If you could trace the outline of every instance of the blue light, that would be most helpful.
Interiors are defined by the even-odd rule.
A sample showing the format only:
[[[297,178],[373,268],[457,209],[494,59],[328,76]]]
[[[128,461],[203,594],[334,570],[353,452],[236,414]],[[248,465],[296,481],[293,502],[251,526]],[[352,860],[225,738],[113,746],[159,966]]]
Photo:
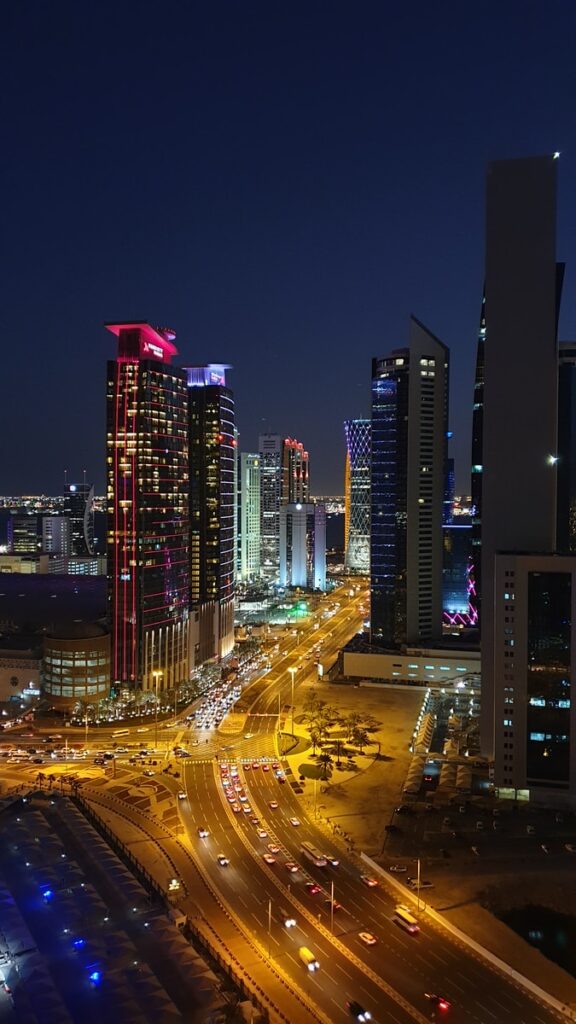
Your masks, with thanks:
[[[89,980],[95,985],[99,984],[101,980],[101,972],[97,970],[94,971],[89,974]]]
[[[42,893],[44,900],[48,901],[52,898],[53,894],[52,890],[48,889],[47,889]]]
[[[73,945],[76,948],[82,948],[85,944],[85,940],[81,938],[74,940]]]

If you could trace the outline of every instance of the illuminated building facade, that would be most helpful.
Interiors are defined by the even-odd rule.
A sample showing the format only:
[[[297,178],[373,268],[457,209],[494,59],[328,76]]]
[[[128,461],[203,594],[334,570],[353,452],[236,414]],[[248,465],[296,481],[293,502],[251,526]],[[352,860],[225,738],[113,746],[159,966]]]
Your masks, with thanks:
[[[240,578],[244,583],[258,578],[260,574],[261,544],[261,519],[260,510],[261,488],[261,463],[259,454],[241,453],[239,460],[239,484],[240,528],[239,534],[240,544]]]
[[[94,486],[84,482],[66,484],[64,490],[64,512],[70,522],[71,554],[77,556],[94,555]]]
[[[502,796],[515,797],[519,794],[546,805],[576,804],[576,702],[571,695],[576,657],[576,557],[551,555],[498,554],[495,559],[494,578],[495,587],[494,666],[499,683],[495,699],[496,732],[494,781]]]
[[[481,593],[482,495],[483,451],[484,372],[486,329],[485,295],[483,296],[478,334],[473,403],[472,434],[471,499],[472,499],[471,544],[472,570],[475,582],[475,599],[473,616],[477,624],[481,626],[480,608],[481,600]]]
[[[423,644],[440,638],[442,627],[442,517],[446,474],[449,350],[417,320],[411,317],[409,348],[395,350],[388,356],[372,360],[371,484],[371,641],[376,646],[397,647],[407,644]]]
[[[49,554],[56,554],[69,556],[71,552],[70,519],[66,516],[42,516],[42,552]]]
[[[370,569],[370,419],[354,419],[345,421],[344,426],[346,443],[345,496],[345,567],[353,572],[368,573]]]
[[[37,515],[34,514],[30,515],[11,515],[8,520],[7,529],[7,541],[8,551],[13,554],[28,554],[37,553],[39,548],[38,527]]]
[[[236,447],[233,392],[226,386],[225,370],[229,367],[219,364],[187,367],[189,443],[190,580],[191,636],[193,664],[200,664],[211,658],[221,658],[230,653],[234,645],[235,513],[235,475]]]
[[[324,505],[312,503],[303,504],[299,502],[282,505],[280,512],[280,567],[279,580],[282,587],[297,587],[324,591],[326,587],[326,514]]]
[[[170,689],[189,679],[188,650],[189,565],[187,372],[169,365],[176,352],[172,332],[140,322],[106,324],[118,340],[117,358],[108,363],[107,400],[107,539],[112,686],[148,689]]]
[[[259,439],[259,453],[261,465],[261,573],[272,582],[278,582],[280,558],[279,546],[280,538],[280,507],[289,503],[306,503],[309,499],[310,488],[309,477],[309,456],[302,443],[290,437],[283,438],[278,434],[262,434]]]

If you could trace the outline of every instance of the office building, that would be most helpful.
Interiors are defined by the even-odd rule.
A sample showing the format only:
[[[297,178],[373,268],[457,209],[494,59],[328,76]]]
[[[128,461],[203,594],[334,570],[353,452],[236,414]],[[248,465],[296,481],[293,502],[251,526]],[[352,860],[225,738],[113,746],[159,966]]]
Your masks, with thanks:
[[[471,540],[472,526],[467,517],[460,515],[457,520],[443,525],[444,560],[443,565],[443,621],[445,627],[468,627],[476,624],[475,616],[473,567],[471,557]]]
[[[173,332],[140,321],[105,325],[118,339],[117,358],[108,363],[107,402],[107,539],[112,686],[166,690],[188,680],[189,536],[188,501],[188,393],[186,372],[170,365],[176,350]]]
[[[81,483],[66,483],[64,490],[64,512],[70,521],[71,554],[77,556],[94,555],[94,486],[85,482]]]
[[[42,516],[42,553],[70,556],[71,552],[71,540],[70,521],[68,516]]]
[[[482,684],[481,730],[482,748],[487,755],[496,754],[496,774],[500,774],[503,731],[511,732],[501,715],[503,678],[500,673],[500,652],[495,647],[496,614],[500,597],[495,576],[496,556],[505,553],[549,555],[555,551],[557,511],[558,375],[557,326],[562,274],[555,261],[556,161],[552,156],[491,163],[487,178],[484,377],[483,400],[481,538],[482,562],[481,588]],[[519,699],[514,701],[513,718],[527,713]]]
[[[472,426],[471,491],[472,508],[471,519],[472,530],[471,535],[471,570],[475,582],[474,615],[477,624],[481,626],[481,609],[482,562],[481,555],[482,533],[482,489],[483,457],[483,420],[484,398],[484,355],[486,335],[485,297],[483,295],[478,335],[474,389]]]
[[[96,623],[71,623],[67,626],[48,631],[44,639],[43,676],[43,692],[58,710],[72,709],[77,702],[88,703],[96,702],[108,696],[110,689],[110,635],[104,627]]]
[[[283,438],[278,434],[262,434],[259,439],[259,453],[261,464],[261,572],[271,582],[278,583],[279,564],[280,507],[289,503],[306,503],[309,499],[309,456],[302,443],[290,437]]]
[[[449,354],[447,347],[416,319],[411,317],[409,347],[393,351],[389,356],[374,359],[372,369],[371,478],[371,641],[375,646],[396,648],[408,644],[424,645],[440,638],[442,630],[442,517],[446,475]]]
[[[576,702],[571,693],[576,651],[576,556],[565,556],[509,553],[496,555],[494,569],[494,673],[498,683],[495,693],[495,763],[494,782],[501,796],[518,797],[548,805],[574,804],[576,797]]]
[[[239,536],[240,558],[240,578],[243,583],[259,578],[260,572],[261,548],[260,549],[261,535],[260,510],[261,490],[261,478],[260,455],[251,453],[240,453],[239,483],[240,525]]]
[[[14,554],[30,554],[37,553],[39,549],[38,526],[37,516],[34,514],[30,515],[11,515],[8,520],[7,531],[7,544],[9,553]]]
[[[369,573],[370,569],[370,419],[354,419],[345,421],[344,426],[346,442],[345,486],[345,566],[350,572]]]
[[[291,503],[282,506],[280,510],[280,569],[279,580],[282,587],[298,587],[307,589],[324,591],[326,587],[326,514],[324,505],[311,503]]]
[[[192,664],[198,665],[212,658],[220,659],[230,653],[234,645],[235,513],[235,472],[236,450],[233,392],[226,386],[226,365],[209,364],[204,366],[187,366],[189,443],[190,575],[191,637]]]

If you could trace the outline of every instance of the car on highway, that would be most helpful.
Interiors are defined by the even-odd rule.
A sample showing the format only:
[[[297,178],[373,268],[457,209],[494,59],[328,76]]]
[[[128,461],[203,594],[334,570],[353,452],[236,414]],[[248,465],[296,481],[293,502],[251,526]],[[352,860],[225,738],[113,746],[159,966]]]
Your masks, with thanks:
[[[273,810],[279,809],[278,808],[278,802],[275,800],[273,800],[269,802],[269,808]]]
[[[326,897],[323,902],[329,910],[332,903],[332,909],[334,913],[342,909],[342,905],[338,902],[336,900],[332,901],[330,897]]]
[[[564,844],[564,849],[568,852],[572,854],[576,854],[576,844],[569,843],[565,843],[567,844]]]
[[[228,858],[224,855],[220,853],[217,857],[217,860],[220,866],[225,867],[223,866],[228,866],[230,862]]]
[[[268,833],[265,829],[259,828],[257,830],[257,834],[259,838],[263,839],[268,837]]]
[[[359,935],[360,940],[367,946],[372,946],[376,944],[378,940],[372,933],[366,931],[360,931]]]
[[[406,880],[406,884],[410,889],[414,890],[418,890],[418,879],[414,877],[408,877]],[[434,887],[434,883],[426,879],[420,879],[419,885],[420,889],[430,888]]]
[[[231,804],[231,808],[234,813],[237,814],[241,813],[242,809],[241,805],[235,802]]]
[[[275,762],[271,766],[274,771],[276,771],[281,768],[280,767],[279,763]]]
[[[246,803],[245,803],[242,807],[243,812],[247,814],[253,814],[252,809],[250,805]]]
[[[262,765],[262,770],[265,772],[269,772],[270,768],[270,766],[266,763]]]
[[[145,770],[143,774],[147,777],[153,777],[155,776],[155,772],[153,770],[147,769],[149,770]]]
[[[280,908],[279,911],[280,918],[286,928],[295,927],[297,923],[291,912],[283,908]]]
[[[181,790],[181,791],[178,792],[178,799],[181,800],[185,800],[187,795],[186,796],[186,792]]]
[[[299,948],[298,954],[300,958],[310,972],[318,970],[320,966],[316,958],[312,952],[308,947],[303,946]]]
[[[392,873],[404,873],[407,871],[407,867],[404,865],[398,864],[394,864],[389,866],[388,870]]]
[[[275,843],[271,843],[267,844],[267,849],[273,854],[278,854],[280,851],[280,847]]]
[[[361,880],[366,886],[370,888],[377,887],[379,884],[378,880],[366,874],[361,874]]]
[[[427,999],[436,1007],[440,1010],[444,1012],[450,1009],[450,1002],[442,996],[432,993],[425,992],[424,994]]]
[[[530,824],[526,825],[526,833],[530,835],[534,835],[536,832],[536,828],[533,824]]]
[[[305,887],[310,895],[315,895],[321,892],[321,888],[318,884],[311,881],[305,882]]]
[[[355,1000],[351,1000],[346,1002],[346,1007],[352,1016],[362,1024],[363,1022],[371,1020],[371,1015],[370,1011],[365,1010],[361,1004]]]
[[[285,862],[285,867],[290,873],[294,873],[298,871],[299,870],[299,866],[298,864],[294,862],[288,861],[289,862]]]
[[[209,836],[209,830],[204,826],[199,826],[197,829],[197,832],[200,838],[205,838]]]
[[[291,817],[289,820],[291,825],[295,827],[297,827],[301,824],[299,819],[295,817]]]
[[[333,867],[338,867],[340,862],[338,858],[331,854],[327,853],[323,853],[322,857],[323,856],[327,862],[327,864]]]
[[[275,863],[276,863],[276,859],[273,855],[269,853],[265,853],[264,855],[263,853],[263,858],[267,864],[271,865]]]
[[[251,764],[252,769],[257,769],[260,767],[259,762],[256,761]]]

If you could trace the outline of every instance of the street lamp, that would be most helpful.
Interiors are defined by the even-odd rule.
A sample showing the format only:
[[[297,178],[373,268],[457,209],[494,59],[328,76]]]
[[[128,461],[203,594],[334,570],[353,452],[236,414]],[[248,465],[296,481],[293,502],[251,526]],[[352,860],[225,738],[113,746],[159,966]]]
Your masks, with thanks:
[[[292,736],[294,736],[294,680],[297,669],[296,665],[288,668],[291,678],[291,728]]]
[[[156,752],[158,745],[158,678],[162,676],[162,672],[158,670],[154,670],[152,674],[154,679],[155,687],[155,733],[154,746]]]

